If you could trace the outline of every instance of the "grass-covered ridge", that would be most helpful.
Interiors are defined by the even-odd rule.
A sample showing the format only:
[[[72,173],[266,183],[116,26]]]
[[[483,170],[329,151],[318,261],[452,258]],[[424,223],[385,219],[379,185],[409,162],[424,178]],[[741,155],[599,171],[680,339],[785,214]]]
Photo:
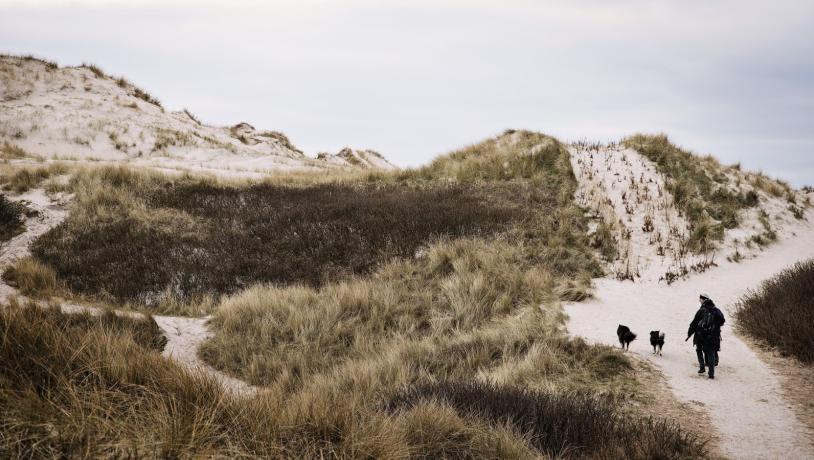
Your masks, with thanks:
[[[793,356],[805,363],[814,363],[814,259],[796,264],[763,283],[758,289],[751,291],[739,301],[736,313],[737,325],[741,330],[769,345],[778,349],[784,354]]]
[[[211,364],[257,384],[279,384],[296,388],[313,374],[324,372],[346,360],[370,355],[393,341],[422,339],[428,337],[448,338],[452,335],[472,332],[490,322],[544,303],[552,307],[560,299],[578,300],[585,297],[590,277],[600,272],[588,246],[584,217],[571,198],[576,185],[564,147],[549,138],[531,133],[518,133],[512,138],[504,136],[467,149],[461,167],[449,167],[442,158],[423,170],[403,173],[390,179],[420,187],[434,187],[436,183],[469,184],[483,191],[488,200],[512,201],[528,212],[498,236],[446,238],[432,243],[415,257],[393,259],[366,277],[346,279],[317,289],[300,286],[259,286],[224,301],[211,320],[217,336],[205,345],[201,353]],[[475,150],[482,147],[489,157],[501,150],[504,163],[522,162],[527,165],[522,177],[495,176],[492,172],[472,178],[473,164],[481,162]],[[465,179],[458,178],[459,171],[469,171]]]
[[[483,147],[492,157],[497,143],[504,143],[504,163],[522,166],[516,179],[491,172],[479,179],[462,179],[440,160],[421,170],[350,175],[281,177],[260,185],[232,184],[187,176],[172,177],[122,168],[101,167],[79,170],[66,185],[46,175],[44,187],[75,192],[69,219],[37,241],[32,249],[35,256],[53,268],[64,283],[78,293],[145,306],[156,311],[169,312],[167,305],[187,304],[232,293],[261,282],[281,286],[303,284],[313,286],[367,274],[395,259],[412,259],[423,254],[432,242],[464,238],[522,241],[529,257],[542,260],[556,271],[574,275],[580,272],[599,273],[599,267],[584,242],[584,220],[570,198],[575,185],[564,148],[545,136],[526,133],[511,141],[504,137],[486,142]],[[480,157],[460,161],[471,175]],[[9,182],[27,174],[23,169],[9,175]],[[538,151],[529,154],[533,143]]]

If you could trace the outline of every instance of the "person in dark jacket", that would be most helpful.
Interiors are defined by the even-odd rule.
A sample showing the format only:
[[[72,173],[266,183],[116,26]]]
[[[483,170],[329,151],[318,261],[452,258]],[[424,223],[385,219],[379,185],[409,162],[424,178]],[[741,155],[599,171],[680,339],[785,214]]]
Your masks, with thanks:
[[[718,351],[720,350],[721,334],[721,327],[726,322],[723,313],[717,308],[712,300],[705,294],[700,295],[701,306],[695,315],[689,326],[687,340],[694,335],[693,343],[696,347],[698,361],[700,368],[698,373],[702,374],[706,372],[705,366],[708,370],[708,375],[709,379],[714,379],[715,374],[714,370],[718,363]]]

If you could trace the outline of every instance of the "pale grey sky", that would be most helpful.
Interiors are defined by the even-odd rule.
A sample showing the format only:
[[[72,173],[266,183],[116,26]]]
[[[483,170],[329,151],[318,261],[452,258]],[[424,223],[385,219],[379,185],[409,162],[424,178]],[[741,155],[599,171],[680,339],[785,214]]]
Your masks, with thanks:
[[[440,154],[498,133],[507,128],[526,128],[568,139],[610,140],[637,132],[666,132],[678,143],[699,153],[711,153],[725,162],[763,170],[798,185],[814,184],[814,1],[700,0],[641,0],[475,1],[469,0],[335,1],[301,0],[211,2],[172,1],[0,1],[0,52],[31,53],[69,66],[91,61],[114,75],[124,75],[156,96],[171,110],[186,107],[210,124],[232,124],[245,120],[259,128],[281,130],[306,152],[335,151],[346,145],[379,150],[399,166],[419,165]]]

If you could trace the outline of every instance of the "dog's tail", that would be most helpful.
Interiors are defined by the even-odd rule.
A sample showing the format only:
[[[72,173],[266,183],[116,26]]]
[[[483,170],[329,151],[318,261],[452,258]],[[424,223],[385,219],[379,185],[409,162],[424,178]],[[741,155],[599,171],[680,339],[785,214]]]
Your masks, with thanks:
[[[663,332],[660,332],[659,334],[659,338],[662,340],[664,340],[666,336],[667,335]]]
[[[632,341],[636,339],[637,335],[634,333],[629,331],[628,336],[629,341]]]

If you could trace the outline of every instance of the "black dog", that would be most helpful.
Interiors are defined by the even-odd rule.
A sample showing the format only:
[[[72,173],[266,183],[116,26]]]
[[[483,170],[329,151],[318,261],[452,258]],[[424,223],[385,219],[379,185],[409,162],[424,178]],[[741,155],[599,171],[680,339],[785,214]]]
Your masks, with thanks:
[[[617,329],[617,335],[620,343],[623,349],[627,348],[629,351],[629,343],[636,339],[636,334],[632,332],[628,327],[623,325],[619,325]]]
[[[665,333],[657,330],[655,331],[650,331],[650,342],[654,349],[653,353],[662,356],[662,349],[665,342]]]

